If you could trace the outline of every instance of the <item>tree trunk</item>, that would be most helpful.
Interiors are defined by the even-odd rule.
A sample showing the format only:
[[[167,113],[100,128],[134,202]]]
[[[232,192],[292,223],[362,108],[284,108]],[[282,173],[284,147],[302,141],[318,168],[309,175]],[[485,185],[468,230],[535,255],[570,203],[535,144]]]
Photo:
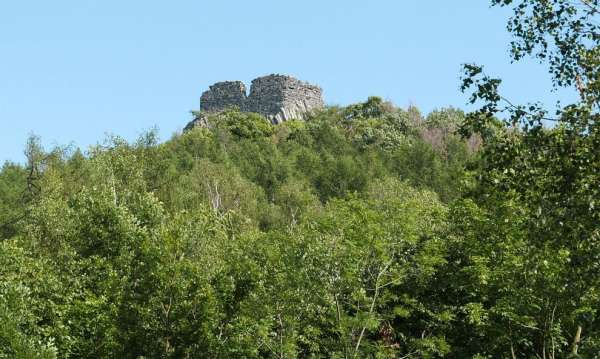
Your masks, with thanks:
[[[573,342],[572,353],[573,355],[577,355],[578,351],[578,347],[581,339],[582,329],[582,327],[578,325],[577,329]]]

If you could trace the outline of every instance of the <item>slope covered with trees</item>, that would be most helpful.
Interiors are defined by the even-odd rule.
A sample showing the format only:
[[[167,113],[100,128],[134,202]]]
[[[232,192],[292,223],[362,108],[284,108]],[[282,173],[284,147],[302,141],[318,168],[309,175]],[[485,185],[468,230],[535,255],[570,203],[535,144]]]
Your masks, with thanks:
[[[131,145],[115,137],[83,156],[78,150],[43,151],[34,137],[28,142],[28,166],[5,164],[2,173],[3,225],[2,260],[4,325],[1,339],[15,352],[27,356],[43,347],[62,356],[185,356],[244,357],[271,354],[287,357],[298,355],[351,355],[400,350],[393,322],[414,316],[415,324],[409,325],[401,346],[427,352],[444,352],[447,345],[440,330],[452,315],[442,303],[422,304],[422,291],[427,291],[444,261],[443,233],[447,230],[448,203],[457,198],[472,180],[463,169],[476,155],[453,131],[465,115],[454,109],[435,111],[424,120],[415,108],[403,111],[372,97],[367,102],[344,108],[329,108],[305,122],[287,122],[274,126],[258,115],[231,111],[209,117],[210,127],[199,127],[160,144],[150,132]]]
[[[508,28],[515,34],[514,60],[533,54],[548,62],[556,86],[575,86],[581,99],[551,116],[535,105],[518,106],[500,96],[499,80],[486,75],[480,66],[466,65],[463,90],[473,90],[472,102],[481,104],[480,110],[466,114],[450,107],[422,116],[416,108],[398,109],[376,97],[352,106],[326,108],[305,120],[272,125],[259,115],[231,110],[209,116],[207,124],[160,143],[151,131],[132,144],[115,137],[84,152],[70,148],[43,149],[35,136],[26,145],[27,164],[5,163],[0,172],[0,358],[295,358],[437,358],[597,357],[600,350],[599,292],[600,246],[600,164],[597,1],[492,1],[494,5],[514,6],[515,14]]]

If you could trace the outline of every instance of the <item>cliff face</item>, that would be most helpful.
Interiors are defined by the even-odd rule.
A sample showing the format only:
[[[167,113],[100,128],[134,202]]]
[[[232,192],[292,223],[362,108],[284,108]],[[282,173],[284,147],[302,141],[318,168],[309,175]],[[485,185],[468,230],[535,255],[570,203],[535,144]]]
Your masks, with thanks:
[[[220,82],[210,86],[209,90],[204,92],[201,97],[201,112],[215,112],[222,111],[228,108],[236,107],[245,112],[255,112],[261,114],[274,123],[278,123],[292,119],[304,119],[307,113],[315,109],[324,107],[321,88],[298,80],[290,76],[278,75],[269,75],[252,80],[249,96],[247,95],[245,85],[239,81]]]
[[[314,109],[322,108],[324,105],[322,98],[322,90],[318,87],[298,80],[292,77],[280,75],[270,75],[254,79],[251,86],[250,94],[246,103],[246,111],[259,113],[271,120],[274,123],[278,123],[292,119],[303,119],[307,113]]]
[[[245,85],[240,81],[227,81],[225,82],[219,82],[209,87],[209,90],[204,92],[200,98],[201,104],[201,110],[207,112],[217,112],[229,107],[236,107],[241,109],[244,107],[247,98]]]

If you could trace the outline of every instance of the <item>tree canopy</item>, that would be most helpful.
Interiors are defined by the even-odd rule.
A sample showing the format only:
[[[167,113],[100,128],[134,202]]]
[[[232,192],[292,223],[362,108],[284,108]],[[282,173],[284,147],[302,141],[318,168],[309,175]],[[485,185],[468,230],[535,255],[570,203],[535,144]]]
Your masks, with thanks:
[[[490,4],[514,9],[507,28],[513,36],[510,56],[515,62],[532,55],[546,66],[555,86],[572,88],[580,98],[552,113],[537,104],[522,104],[501,94],[501,80],[485,73],[481,65],[465,64],[462,88],[478,108],[468,114],[456,108],[438,109],[424,116],[415,106],[403,110],[377,97],[344,107],[331,106],[311,114],[305,121],[287,121],[275,126],[259,115],[231,110],[205,115],[201,125],[161,142],[152,130],[131,143],[115,136],[87,150],[68,148],[44,149],[35,135],[26,143],[26,164],[5,163],[0,171],[0,358],[523,358],[595,358],[600,352],[600,178],[598,0],[492,0]]]

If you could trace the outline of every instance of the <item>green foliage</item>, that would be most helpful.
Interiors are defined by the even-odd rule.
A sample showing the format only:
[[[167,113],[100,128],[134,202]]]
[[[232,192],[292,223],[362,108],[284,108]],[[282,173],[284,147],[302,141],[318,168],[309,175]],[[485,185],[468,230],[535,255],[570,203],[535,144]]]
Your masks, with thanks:
[[[471,102],[481,104],[480,109],[468,115],[460,130],[464,134],[479,133],[485,142],[481,155],[480,182],[473,195],[478,204],[470,203],[461,206],[459,217],[468,219],[460,225],[459,233],[466,234],[454,252],[460,263],[469,263],[469,277],[461,276],[453,280],[471,282],[478,292],[470,291],[470,303],[459,303],[477,309],[489,322],[482,321],[469,337],[478,352],[496,356],[509,352],[514,356],[593,357],[598,354],[599,321],[597,309],[600,304],[597,275],[600,248],[597,204],[600,199],[600,159],[598,149],[599,130],[598,61],[599,42],[597,17],[600,9],[597,1],[493,1],[491,5],[512,6],[515,14],[508,23],[508,29],[514,36],[511,55],[515,61],[531,55],[548,64],[548,71],[556,87],[571,87],[581,95],[578,102],[559,108],[554,118],[537,104],[517,105],[502,96],[499,91],[501,80],[488,76],[478,65],[466,65],[463,90],[473,89]],[[468,244],[469,240],[481,243],[483,237],[487,245]],[[492,344],[484,352],[482,340]],[[550,129],[543,125],[552,122]]]
[[[598,30],[589,17],[598,14],[596,1],[582,2],[583,10],[567,1],[492,1],[492,5],[515,5],[515,15],[508,28],[514,33],[513,58],[531,54],[550,61],[550,72],[557,85],[576,85],[582,100],[559,111],[555,127],[543,127],[547,114],[535,106],[501,105],[500,80],[488,77],[478,65],[466,65],[463,89],[475,88],[471,101],[483,103],[481,109],[468,114],[453,108],[439,109],[424,117],[417,108],[398,109],[376,97],[348,107],[329,107],[304,120],[273,125],[259,115],[230,110],[216,114],[203,114],[203,125],[160,143],[152,130],[133,143],[114,137],[84,153],[63,148],[45,152],[35,135],[28,140],[26,165],[6,163],[0,171],[0,358],[439,358],[596,357],[600,349],[600,285],[598,273],[600,260],[600,164],[597,93],[597,37],[582,32]],[[509,118],[499,118],[504,109]]]
[[[461,168],[473,158],[457,147],[445,146],[448,152],[430,150],[423,164],[409,160],[414,151],[429,146],[421,135],[421,119],[411,124],[408,113],[374,98],[345,109],[328,108],[305,122],[293,121],[274,126],[258,115],[230,111],[208,116],[206,124],[159,144],[153,131],[131,144],[116,136],[82,154],[81,150],[45,152],[33,136],[28,146],[28,165],[6,164],[0,173],[0,190],[4,240],[1,244],[0,337],[4,357],[76,358],[81,357],[204,357],[311,357],[423,355],[440,356],[451,350],[442,330],[453,315],[439,303],[429,308],[420,303],[421,295],[444,263],[444,245],[439,236],[445,227],[445,207],[434,193],[460,195],[459,183],[438,179],[442,168]],[[399,164],[410,184],[395,179]]]
[[[25,205],[23,197],[27,179],[26,171],[21,167],[15,164],[9,163],[5,163],[0,172],[0,239],[5,238],[9,238],[16,233],[16,225],[23,215]]]
[[[59,296],[61,294],[52,292],[60,288],[57,278],[46,272],[47,268],[44,262],[34,260],[22,249],[14,243],[4,242],[0,244],[0,276],[2,280],[0,284],[0,358],[17,358],[21,359],[32,358],[48,359],[57,357],[57,351],[54,335],[59,328],[53,328],[52,324],[59,324],[52,320],[54,305],[50,300],[39,301],[40,294],[44,298]],[[46,325],[38,325],[45,320],[49,320]]]
[[[237,138],[242,139],[256,139],[270,136],[273,132],[273,127],[266,119],[255,113],[244,113],[233,110],[229,110],[208,120],[214,122],[215,127],[226,131]]]

